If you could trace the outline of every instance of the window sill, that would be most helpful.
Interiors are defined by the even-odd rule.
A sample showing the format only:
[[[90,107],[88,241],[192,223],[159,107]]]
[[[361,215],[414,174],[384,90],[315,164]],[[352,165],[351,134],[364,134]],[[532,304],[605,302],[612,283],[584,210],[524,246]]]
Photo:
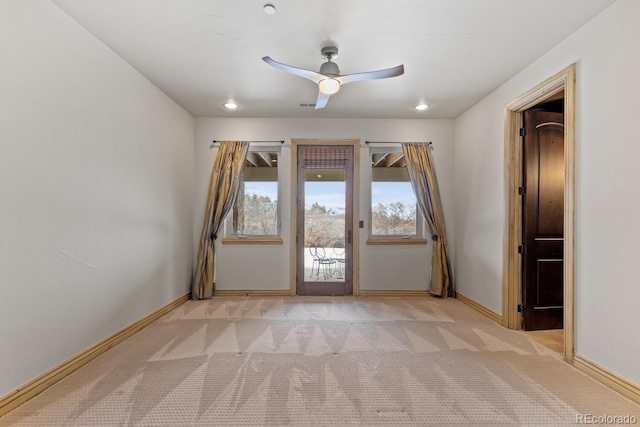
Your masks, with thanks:
[[[427,240],[422,238],[411,238],[407,239],[403,238],[396,238],[390,237],[392,238],[371,238],[367,239],[366,244],[369,245],[425,245],[427,242]]]
[[[229,244],[232,245],[282,245],[283,243],[282,238],[274,237],[247,237],[245,238],[231,237],[221,239],[223,245]]]

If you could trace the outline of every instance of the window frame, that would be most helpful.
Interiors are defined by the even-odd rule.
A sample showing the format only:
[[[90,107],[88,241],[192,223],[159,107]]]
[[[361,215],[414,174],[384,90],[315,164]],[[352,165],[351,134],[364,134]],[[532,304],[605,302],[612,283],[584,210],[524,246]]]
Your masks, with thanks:
[[[282,173],[280,165],[281,161],[281,144],[257,142],[250,142],[248,153],[268,152],[276,154],[277,158],[276,166],[277,170],[277,177],[276,181],[277,189],[276,212],[276,234],[245,234],[235,233],[233,221],[233,212],[236,202],[224,220],[225,236],[222,241],[223,244],[282,244],[283,242],[281,235],[282,197],[282,184],[281,186]]]
[[[374,182],[373,172],[374,168],[373,161],[373,155],[383,153],[402,153],[402,148],[400,144],[371,146],[370,145],[367,159],[370,168],[369,193],[370,196],[368,206],[369,210],[368,223],[368,238],[366,242],[369,245],[418,245],[427,243],[424,234],[426,227],[425,221],[416,201],[416,225],[415,234],[409,235],[402,235],[398,234],[394,235],[373,234],[373,213],[374,209],[373,202],[373,186]]]

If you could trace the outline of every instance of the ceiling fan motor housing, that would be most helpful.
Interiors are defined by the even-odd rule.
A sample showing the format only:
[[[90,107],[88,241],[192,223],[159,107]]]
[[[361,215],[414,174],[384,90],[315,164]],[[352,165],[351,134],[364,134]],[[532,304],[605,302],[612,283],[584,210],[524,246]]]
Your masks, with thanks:
[[[337,47],[333,46],[326,46],[321,49],[321,56],[327,60],[327,62],[323,63],[320,68],[319,73],[325,75],[340,76],[340,71],[338,65],[330,61],[338,57],[338,51]]]
[[[339,76],[340,75],[340,71],[338,66],[336,63],[330,62],[329,61],[322,64],[319,71],[320,74],[327,75]]]

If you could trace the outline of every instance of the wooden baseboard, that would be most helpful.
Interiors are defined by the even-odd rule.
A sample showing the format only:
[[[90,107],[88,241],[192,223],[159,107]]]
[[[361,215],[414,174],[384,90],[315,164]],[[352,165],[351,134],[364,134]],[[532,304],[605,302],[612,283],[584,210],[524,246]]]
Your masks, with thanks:
[[[577,354],[574,354],[573,361],[573,365],[584,373],[609,387],[635,402],[640,404],[640,386],[581,356]]]
[[[289,289],[277,289],[275,290],[214,290],[213,295],[215,297],[262,297],[275,296],[280,297],[291,296]],[[373,296],[380,297],[424,297],[430,295],[427,290],[361,290],[358,296],[365,296],[369,297]]]
[[[278,289],[276,290],[214,290],[213,295],[215,297],[228,297],[251,296],[263,297],[268,296],[290,296],[290,289]]]
[[[427,290],[360,290],[358,296],[363,297],[425,297],[430,295]]]
[[[105,352],[136,333],[156,320],[189,300],[189,293],[164,306],[113,335],[101,341],[53,368],[22,386],[0,398],[0,417],[42,392],[54,384]]]
[[[496,312],[473,300],[465,296],[459,292],[456,292],[456,298],[465,304],[482,314],[499,324],[502,325],[502,316]]]

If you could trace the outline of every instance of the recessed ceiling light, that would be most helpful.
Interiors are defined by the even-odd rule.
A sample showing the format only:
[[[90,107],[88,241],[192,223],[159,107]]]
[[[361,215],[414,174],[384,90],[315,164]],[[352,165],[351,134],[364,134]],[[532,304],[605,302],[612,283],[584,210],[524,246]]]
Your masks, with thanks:
[[[223,105],[228,109],[234,109],[238,108],[238,105],[236,103],[232,102],[228,102]]]
[[[275,14],[276,10],[274,6],[271,4],[265,4],[263,8],[263,9],[266,14],[271,15]]]
[[[416,111],[417,110],[421,110],[419,111],[425,110],[430,107],[426,104],[419,104],[415,106]]]

